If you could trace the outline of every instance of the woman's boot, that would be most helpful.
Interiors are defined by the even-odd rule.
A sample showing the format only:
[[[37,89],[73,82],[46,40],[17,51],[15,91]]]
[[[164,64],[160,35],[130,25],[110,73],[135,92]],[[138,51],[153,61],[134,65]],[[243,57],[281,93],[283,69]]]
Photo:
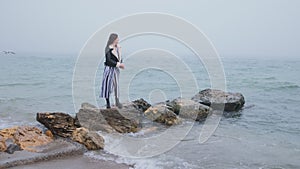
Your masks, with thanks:
[[[106,108],[109,109],[111,108],[110,103],[110,102],[109,98],[106,98]]]
[[[116,97],[115,100],[116,106],[120,109],[122,109],[123,106],[122,105],[119,101],[119,98]]]

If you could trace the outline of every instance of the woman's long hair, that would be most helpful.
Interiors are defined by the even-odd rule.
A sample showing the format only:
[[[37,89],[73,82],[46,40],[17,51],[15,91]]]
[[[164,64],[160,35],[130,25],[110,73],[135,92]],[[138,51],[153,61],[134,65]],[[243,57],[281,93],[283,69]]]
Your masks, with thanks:
[[[105,48],[105,55],[109,50],[110,49],[109,46],[110,45],[118,38],[118,35],[115,33],[111,33],[107,42],[107,44]]]

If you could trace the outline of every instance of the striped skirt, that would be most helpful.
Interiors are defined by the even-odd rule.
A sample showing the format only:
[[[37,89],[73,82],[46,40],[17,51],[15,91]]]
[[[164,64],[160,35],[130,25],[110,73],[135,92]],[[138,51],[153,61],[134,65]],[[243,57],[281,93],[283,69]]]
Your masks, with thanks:
[[[120,72],[119,68],[115,67],[106,66],[105,65],[103,74],[102,85],[101,90],[100,97],[106,98],[110,98],[109,97],[112,92],[114,92],[116,97],[119,98],[119,76]]]

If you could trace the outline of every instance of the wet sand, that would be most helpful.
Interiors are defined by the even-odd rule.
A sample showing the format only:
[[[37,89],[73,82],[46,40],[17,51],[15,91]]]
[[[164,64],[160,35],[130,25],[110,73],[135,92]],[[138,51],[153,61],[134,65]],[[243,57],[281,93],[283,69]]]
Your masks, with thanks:
[[[36,148],[37,152],[29,152],[24,150],[22,151],[17,151],[12,154],[5,153],[1,152],[0,155],[0,169],[4,168],[23,169],[38,169],[42,168],[47,169],[91,169],[97,168],[110,169],[127,169],[131,167],[124,164],[119,164],[112,161],[96,160],[83,155],[86,150],[84,146],[78,143],[69,141],[65,139],[58,139],[47,145]]]
[[[42,169],[40,168],[47,169],[128,169],[131,167],[130,166],[123,164],[118,164],[114,162],[110,161],[98,160],[92,159],[83,155],[75,155],[77,156],[72,156],[56,159],[51,160],[47,161],[43,161],[26,165],[19,166],[10,168],[13,169]]]

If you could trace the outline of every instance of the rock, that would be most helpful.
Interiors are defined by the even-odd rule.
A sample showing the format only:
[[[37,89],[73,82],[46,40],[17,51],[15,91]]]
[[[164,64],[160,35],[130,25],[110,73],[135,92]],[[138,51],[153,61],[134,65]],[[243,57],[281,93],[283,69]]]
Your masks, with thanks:
[[[173,111],[174,113],[183,118],[192,119],[192,120],[201,121],[205,120],[208,115],[212,110],[211,108],[205,105],[199,103],[195,101],[189,99],[177,98],[170,102],[166,102],[169,107],[169,109]]]
[[[18,127],[11,127],[13,128],[8,128],[0,130],[0,152],[3,152],[7,150],[7,146],[6,141],[7,140],[11,139],[14,140],[14,136]]]
[[[104,141],[103,137],[102,137],[95,132],[94,131],[90,132],[88,129],[81,127],[82,128],[77,128],[77,129],[73,131],[72,138],[73,140],[85,145],[88,150],[94,150],[103,149],[104,147]]]
[[[53,138],[54,138],[54,137],[51,131],[50,130],[46,130],[45,133],[48,137]]]
[[[122,103],[123,105],[122,109],[118,109],[119,113],[126,118],[127,118],[133,121],[137,124],[140,125],[143,118],[143,112],[144,112],[142,108],[140,108],[135,104],[132,102],[128,102],[126,103]]]
[[[147,118],[151,120],[156,122],[165,124],[169,126],[176,124],[178,124],[180,121],[176,114],[172,111],[169,109],[167,105],[163,103],[159,103],[159,104],[149,107],[144,113]]]
[[[215,109],[223,108],[224,107],[224,111],[229,111],[227,112],[235,111],[239,111],[243,106],[245,102],[244,97],[241,93],[237,93],[225,92],[220,90],[214,89],[206,89],[201,91],[193,97],[192,96],[192,100],[196,101],[202,104],[213,107]],[[224,105],[224,103],[225,104],[225,108]]]
[[[85,109],[88,108],[97,108],[97,107],[89,103],[86,102],[81,104],[81,108]]]
[[[14,127],[1,130],[0,129],[0,134],[2,147],[1,150],[7,151],[10,153],[12,153],[20,148],[20,149],[35,152],[35,147],[43,145],[50,143],[54,139],[52,139],[44,134],[43,134],[41,130],[36,127],[32,126],[20,126],[18,127]],[[7,147],[5,150],[3,148]],[[3,146],[4,142],[5,146]]]
[[[141,98],[132,102],[137,109],[142,111],[143,112],[147,110],[151,105],[152,104],[150,104],[146,101],[143,99]]]
[[[0,134],[0,152],[2,152],[6,151],[7,148],[4,137],[3,138]]]
[[[75,119],[68,114],[59,112],[55,112],[51,113],[50,112],[47,112],[43,113],[37,113],[36,120],[37,118],[37,121],[44,125],[55,135],[57,135],[63,137],[70,137],[72,136],[72,132],[78,127],[80,127],[75,124]]]
[[[78,113],[77,113],[75,118],[80,126],[84,127],[91,131],[104,131],[110,133],[114,131],[114,129],[107,123],[105,119],[102,115],[100,111],[100,109],[88,108],[81,108]]]
[[[76,117],[80,126],[84,127],[91,131],[99,131],[99,130],[107,132],[113,132],[114,130],[120,133],[123,133],[136,132],[139,130],[137,121],[124,117],[118,110],[114,108],[108,109],[100,109],[88,107],[82,107],[76,115]],[[123,112],[124,114],[124,109]]]
[[[21,148],[21,149],[34,152],[36,151],[34,147],[39,146],[47,144],[53,141],[53,139],[49,137],[42,133],[42,131],[36,127],[30,126],[21,126],[23,127],[18,127],[14,136],[15,141]]]
[[[100,111],[103,116],[109,125],[114,128],[117,132],[121,133],[125,133],[136,132],[139,130],[137,122],[124,117],[125,116],[121,115],[117,109],[100,109]]]
[[[14,133],[15,135],[16,131],[18,128],[16,125],[15,127],[7,128],[0,130],[0,136],[2,136],[5,140],[10,138],[14,138]]]
[[[133,121],[139,125],[140,128],[141,126],[141,121],[142,121],[144,117],[143,112],[148,109],[151,105],[143,99],[142,98],[137,100],[136,100],[132,102],[123,103],[123,107],[122,109],[118,109],[119,113],[126,118],[127,118]]]
[[[6,146],[7,144],[7,149],[4,151],[7,152],[8,154],[12,154],[16,151],[21,151],[22,150],[19,145],[15,144],[13,139],[9,138],[11,139],[7,139],[5,142]]]

